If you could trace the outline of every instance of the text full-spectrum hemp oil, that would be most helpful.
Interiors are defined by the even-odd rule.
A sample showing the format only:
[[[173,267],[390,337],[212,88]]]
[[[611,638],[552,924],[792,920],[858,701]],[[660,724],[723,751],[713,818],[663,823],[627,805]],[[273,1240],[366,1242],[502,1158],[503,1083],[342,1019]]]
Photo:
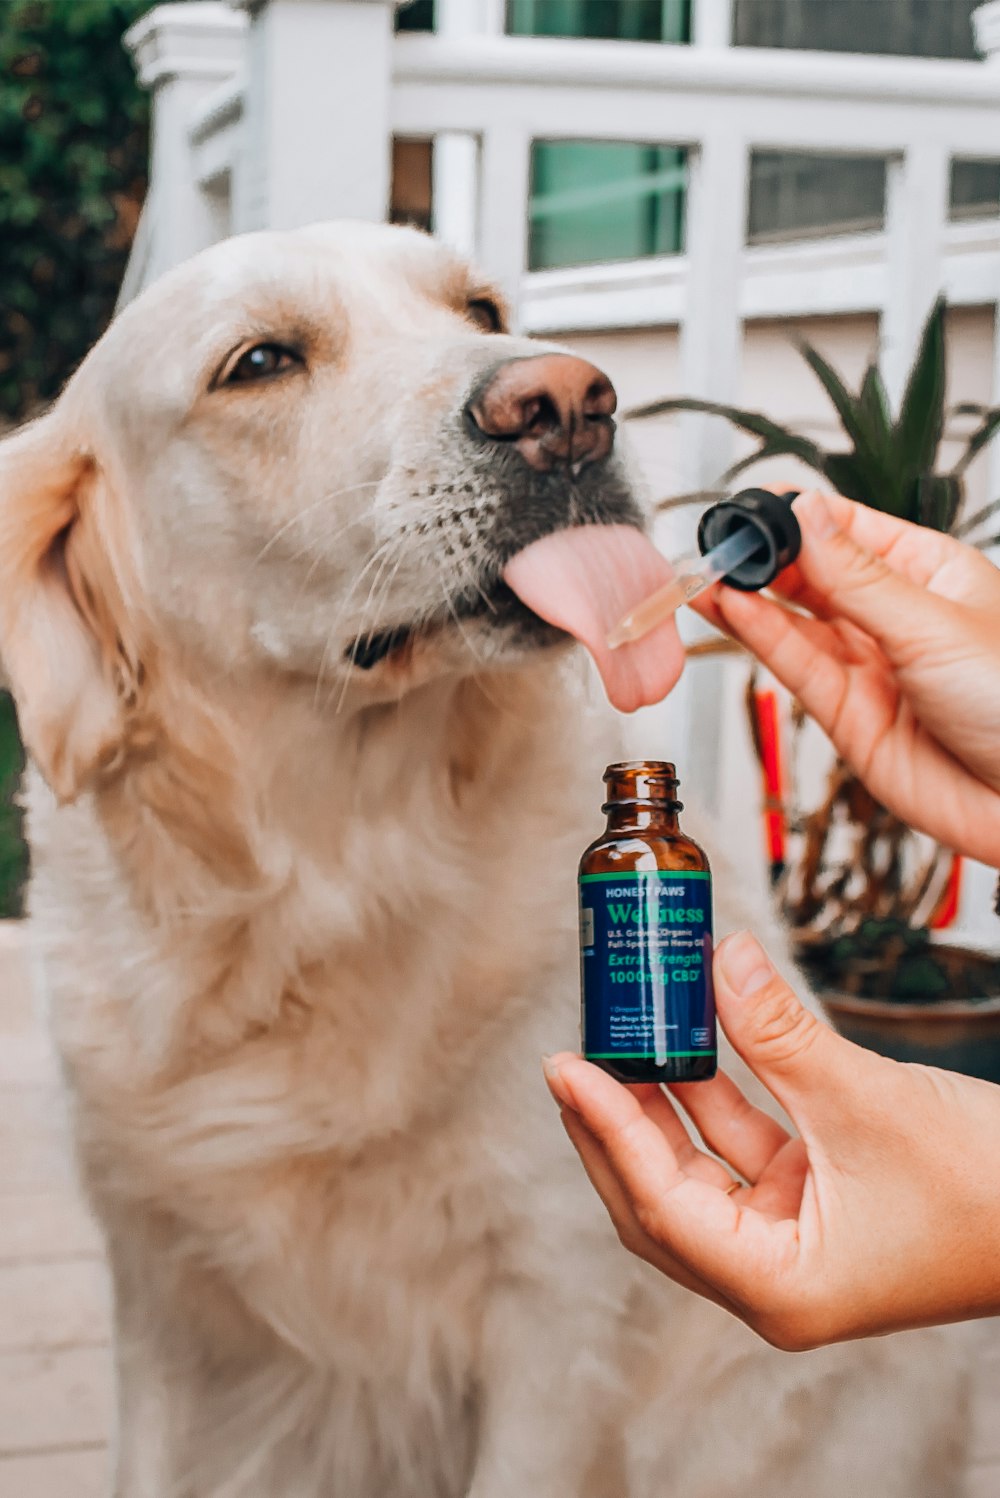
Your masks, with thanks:
[[[674,765],[663,761],[632,761],[610,765],[605,772],[607,825],[604,833],[584,852],[579,871],[582,990],[582,1043],[584,1056],[623,1082],[676,1082],[709,1079],[717,1065],[716,1021],[712,977],[712,896],[710,867],[704,851],[681,831],[678,822],[677,780]]]

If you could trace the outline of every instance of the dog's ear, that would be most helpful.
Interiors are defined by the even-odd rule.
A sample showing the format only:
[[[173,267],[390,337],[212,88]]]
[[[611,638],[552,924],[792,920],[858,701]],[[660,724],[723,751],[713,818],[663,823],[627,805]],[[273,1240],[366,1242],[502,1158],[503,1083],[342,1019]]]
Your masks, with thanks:
[[[17,705],[25,745],[59,800],[71,801],[101,768],[114,759],[123,742],[127,706],[134,700],[142,672],[127,624],[122,583],[121,522],[115,514],[107,480],[85,446],[68,435],[58,409],[0,443],[0,661]]]

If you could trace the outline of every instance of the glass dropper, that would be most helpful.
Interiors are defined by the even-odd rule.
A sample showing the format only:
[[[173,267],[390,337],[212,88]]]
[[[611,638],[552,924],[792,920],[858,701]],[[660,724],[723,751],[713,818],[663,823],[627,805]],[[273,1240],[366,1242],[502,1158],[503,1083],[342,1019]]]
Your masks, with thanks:
[[[675,576],[626,615],[607,636],[607,647],[614,649],[641,638],[672,615],[679,607],[689,602],[763,548],[762,537],[752,526],[743,524],[703,556],[677,561]]]

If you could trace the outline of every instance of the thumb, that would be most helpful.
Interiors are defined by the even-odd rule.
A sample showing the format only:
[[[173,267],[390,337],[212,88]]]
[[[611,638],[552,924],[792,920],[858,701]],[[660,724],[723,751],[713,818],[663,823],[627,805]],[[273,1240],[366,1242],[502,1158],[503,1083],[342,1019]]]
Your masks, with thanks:
[[[832,1111],[840,1115],[861,1086],[866,1086],[868,1053],[847,1041],[803,1005],[793,990],[777,972],[761,945],[749,932],[740,932],[723,940],[715,955],[713,970],[718,1015],[727,1036],[738,1055],[779,1102],[800,1129]]]
[[[829,614],[841,617],[860,627],[877,642],[893,665],[912,659],[917,632],[936,634],[938,614],[946,607],[942,599],[890,567],[881,557],[863,548],[838,522],[823,495],[813,490],[795,503],[795,514],[801,522],[803,541],[797,570]]]

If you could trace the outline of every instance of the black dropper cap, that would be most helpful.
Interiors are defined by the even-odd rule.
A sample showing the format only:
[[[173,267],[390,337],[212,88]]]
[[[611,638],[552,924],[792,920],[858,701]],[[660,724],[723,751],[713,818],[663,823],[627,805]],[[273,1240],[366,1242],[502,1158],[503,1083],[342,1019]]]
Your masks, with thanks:
[[[800,491],[789,490],[779,496],[764,489],[750,488],[717,503],[703,513],[698,527],[698,545],[703,555],[748,524],[758,533],[760,544],[751,556],[723,577],[723,583],[742,591],[757,591],[769,585],[779,573],[796,559],[801,548],[801,532],[791,504]]]

